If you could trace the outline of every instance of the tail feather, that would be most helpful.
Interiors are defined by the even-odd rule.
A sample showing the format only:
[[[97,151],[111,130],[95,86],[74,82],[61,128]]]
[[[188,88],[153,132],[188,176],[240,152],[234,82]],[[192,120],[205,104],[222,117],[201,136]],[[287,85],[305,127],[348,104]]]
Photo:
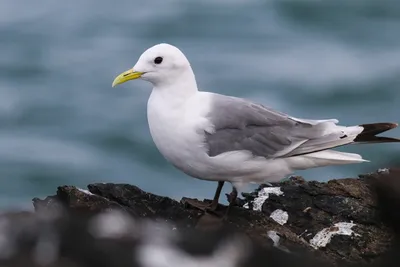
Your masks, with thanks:
[[[356,145],[357,144],[361,144],[374,143],[387,143],[400,142],[400,139],[396,138],[387,137],[373,136],[367,136],[369,137],[364,137],[354,141]]]
[[[368,162],[368,160],[363,159],[359,154],[349,153],[332,150],[328,149],[330,150],[325,150],[296,156],[288,158],[289,163],[291,168],[298,170],[303,170],[311,168],[322,167],[326,166],[341,165],[352,164],[357,163]]]
[[[357,136],[354,140],[355,143],[379,143],[396,142],[400,142],[400,139],[397,138],[385,137],[376,136],[376,135],[398,127],[398,123],[373,123],[369,124],[364,124],[358,125],[362,127],[363,127],[363,131],[359,134]]]
[[[383,123],[378,123],[362,124],[358,125],[364,128],[364,129],[360,135],[365,134],[371,134],[376,135],[384,132],[395,128],[399,126],[398,125],[397,123],[390,123],[387,122]]]
[[[334,148],[340,147],[345,145],[354,144],[388,143],[396,142],[400,142],[399,138],[384,137],[376,135],[387,131],[397,127],[398,123],[373,123],[369,124],[363,124],[356,126],[344,127],[346,126],[338,126],[334,125],[334,127],[330,134],[325,135],[320,138],[309,140],[287,154],[284,156],[299,156]]]

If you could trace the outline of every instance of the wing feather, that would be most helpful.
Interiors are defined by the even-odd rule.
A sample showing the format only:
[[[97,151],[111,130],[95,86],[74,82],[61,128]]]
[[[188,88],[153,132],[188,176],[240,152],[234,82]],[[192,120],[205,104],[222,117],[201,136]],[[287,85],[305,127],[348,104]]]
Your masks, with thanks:
[[[250,151],[253,155],[271,158],[294,156],[300,154],[306,154],[331,148],[346,144],[351,143],[357,135],[363,128],[358,126],[346,127],[335,125],[338,121],[334,119],[324,120],[312,120],[295,118],[283,113],[261,105],[239,98],[221,95],[213,93],[211,110],[207,116],[212,123],[214,127],[213,131],[207,131],[205,140],[208,147],[208,154],[211,156],[216,156],[225,152],[240,150],[245,150]]]

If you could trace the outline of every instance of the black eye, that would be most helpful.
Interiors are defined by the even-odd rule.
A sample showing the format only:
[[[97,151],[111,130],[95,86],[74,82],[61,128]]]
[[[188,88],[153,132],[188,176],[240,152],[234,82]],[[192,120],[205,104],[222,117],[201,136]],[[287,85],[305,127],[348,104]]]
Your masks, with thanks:
[[[163,58],[161,57],[157,57],[154,59],[154,63],[156,64],[160,64],[163,60]]]

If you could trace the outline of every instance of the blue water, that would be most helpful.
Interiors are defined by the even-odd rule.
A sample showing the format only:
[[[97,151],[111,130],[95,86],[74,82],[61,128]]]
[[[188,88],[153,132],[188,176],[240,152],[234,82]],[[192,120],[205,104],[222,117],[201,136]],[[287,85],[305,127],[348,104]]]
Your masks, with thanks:
[[[95,0],[52,1],[1,0],[0,8],[0,209],[31,208],[31,198],[53,194],[57,186],[66,184],[83,187],[92,182],[118,182],[135,184],[145,190],[179,199],[183,196],[212,197],[216,184],[190,178],[169,165],[158,152],[151,139],[146,121],[146,103],[152,86],[142,81],[128,83],[113,89],[111,84],[115,76],[133,65],[144,50],[157,43],[168,42],[180,47],[191,61],[200,87],[205,90],[248,98],[299,117],[317,118],[338,118],[342,124],[355,124],[380,121],[400,121],[400,2],[386,0],[327,0],[323,1],[301,0],[240,0],[206,1],[167,0],[147,1],[121,0],[116,2]],[[354,177],[359,173],[372,171],[380,167],[400,164],[400,145],[380,144],[348,147],[340,150],[361,153],[370,163],[314,169],[299,173],[310,179],[324,180],[340,177]],[[394,129],[389,136],[400,136],[400,130]]]

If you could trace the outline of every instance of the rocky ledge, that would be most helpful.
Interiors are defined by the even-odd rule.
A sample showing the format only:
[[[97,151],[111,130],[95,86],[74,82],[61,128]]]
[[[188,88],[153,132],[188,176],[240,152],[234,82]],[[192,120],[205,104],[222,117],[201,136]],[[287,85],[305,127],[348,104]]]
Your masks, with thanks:
[[[33,202],[36,213],[3,214],[0,218],[0,254],[1,266],[23,266],[18,263],[34,266],[146,266],[264,266],[266,262],[278,266],[305,266],[323,262],[327,266],[356,264],[360,266],[396,266],[400,260],[391,256],[400,251],[397,247],[398,242],[396,238],[400,227],[400,169],[383,169],[371,174],[361,175],[357,178],[335,179],[325,183],[312,181],[307,182],[300,177],[293,177],[285,182],[260,186],[255,192],[241,196],[227,219],[186,206],[185,199],[179,201],[145,192],[131,184],[89,184],[87,190],[69,186],[60,186],[55,195],[42,200],[35,198]],[[208,258],[203,255],[209,255],[209,265],[189,265],[197,260],[204,262]],[[223,211],[227,207],[220,205],[219,210]],[[166,249],[165,244],[175,249]],[[164,265],[166,259],[170,264]]]

